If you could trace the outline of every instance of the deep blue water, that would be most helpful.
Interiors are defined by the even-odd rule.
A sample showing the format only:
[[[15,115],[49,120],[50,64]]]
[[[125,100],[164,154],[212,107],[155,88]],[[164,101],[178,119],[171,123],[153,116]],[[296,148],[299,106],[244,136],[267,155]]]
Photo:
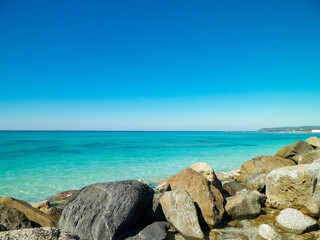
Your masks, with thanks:
[[[146,182],[155,184],[161,180],[196,162],[208,162],[215,171],[226,171],[239,168],[243,162],[260,155],[273,155],[283,146],[299,140],[305,140],[313,134],[256,133],[193,132],[0,132],[0,196],[10,196],[32,202],[36,202],[61,191],[80,188],[91,183],[128,179],[141,179]]]

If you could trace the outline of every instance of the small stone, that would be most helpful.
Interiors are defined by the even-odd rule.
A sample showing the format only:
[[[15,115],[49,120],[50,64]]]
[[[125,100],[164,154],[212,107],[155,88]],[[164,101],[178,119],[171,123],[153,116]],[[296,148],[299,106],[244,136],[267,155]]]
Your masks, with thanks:
[[[288,208],[281,211],[280,210],[280,214],[276,217],[275,226],[280,229],[284,231],[293,233],[298,234],[300,234],[318,229],[319,227],[315,219],[314,219],[304,214],[298,210],[292,208]]]
[[[262,239],[267,240],[281,240],[282,238],[280,234],[273,229],[273,228],[266,224],[262,224],[259,226],[258,233]]]

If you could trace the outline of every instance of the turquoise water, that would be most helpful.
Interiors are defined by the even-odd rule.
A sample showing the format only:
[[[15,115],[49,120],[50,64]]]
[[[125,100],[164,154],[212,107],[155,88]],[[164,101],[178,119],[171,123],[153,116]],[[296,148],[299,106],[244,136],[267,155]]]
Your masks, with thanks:
[[[198,132],[0,132],[0,196],[10,196],[32,202],[36,202],[61,191],[80,188],[91,183],[128,179],[140,179],[154,185],[161,180],[196,162],[207,162],[217,171],[226,171],[239,168],[243,162],[260,155],[272,155],[283,146],[299,140],[306,140],[311,134],[247,133]]]

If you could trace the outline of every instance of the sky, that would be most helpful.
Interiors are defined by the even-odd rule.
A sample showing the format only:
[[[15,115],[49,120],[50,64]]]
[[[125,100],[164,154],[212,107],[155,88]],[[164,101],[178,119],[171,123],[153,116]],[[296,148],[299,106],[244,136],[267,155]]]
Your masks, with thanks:
[[[151,1],[147,0],[96,1],[68,0],[34,0],[22,1],[0,0],[0,130],[188,130],[192,131],[253,130],[266,127],[320,125],[320,2],[316,0],[276,0],[264,1],[232,0],[224,1],[206,0],[202,1],[176,0]]]

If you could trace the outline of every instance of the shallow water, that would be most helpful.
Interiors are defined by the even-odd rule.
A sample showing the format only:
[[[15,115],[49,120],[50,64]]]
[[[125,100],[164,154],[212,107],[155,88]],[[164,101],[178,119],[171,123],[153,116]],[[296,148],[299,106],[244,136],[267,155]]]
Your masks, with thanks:
[[[141,179],[149,183],[154,184],[186,167],[196,162],[207,162],[217,171],[226,171],[239,168],[243,162],[260,155],[273,155],[283,146],[299,140],[305,140],[313,134],[256,133],[193,132],[0,132],[0,196],[10,196],[32,202],[36,202],[61,191],[80,188],[91,183],[128,179]]]

